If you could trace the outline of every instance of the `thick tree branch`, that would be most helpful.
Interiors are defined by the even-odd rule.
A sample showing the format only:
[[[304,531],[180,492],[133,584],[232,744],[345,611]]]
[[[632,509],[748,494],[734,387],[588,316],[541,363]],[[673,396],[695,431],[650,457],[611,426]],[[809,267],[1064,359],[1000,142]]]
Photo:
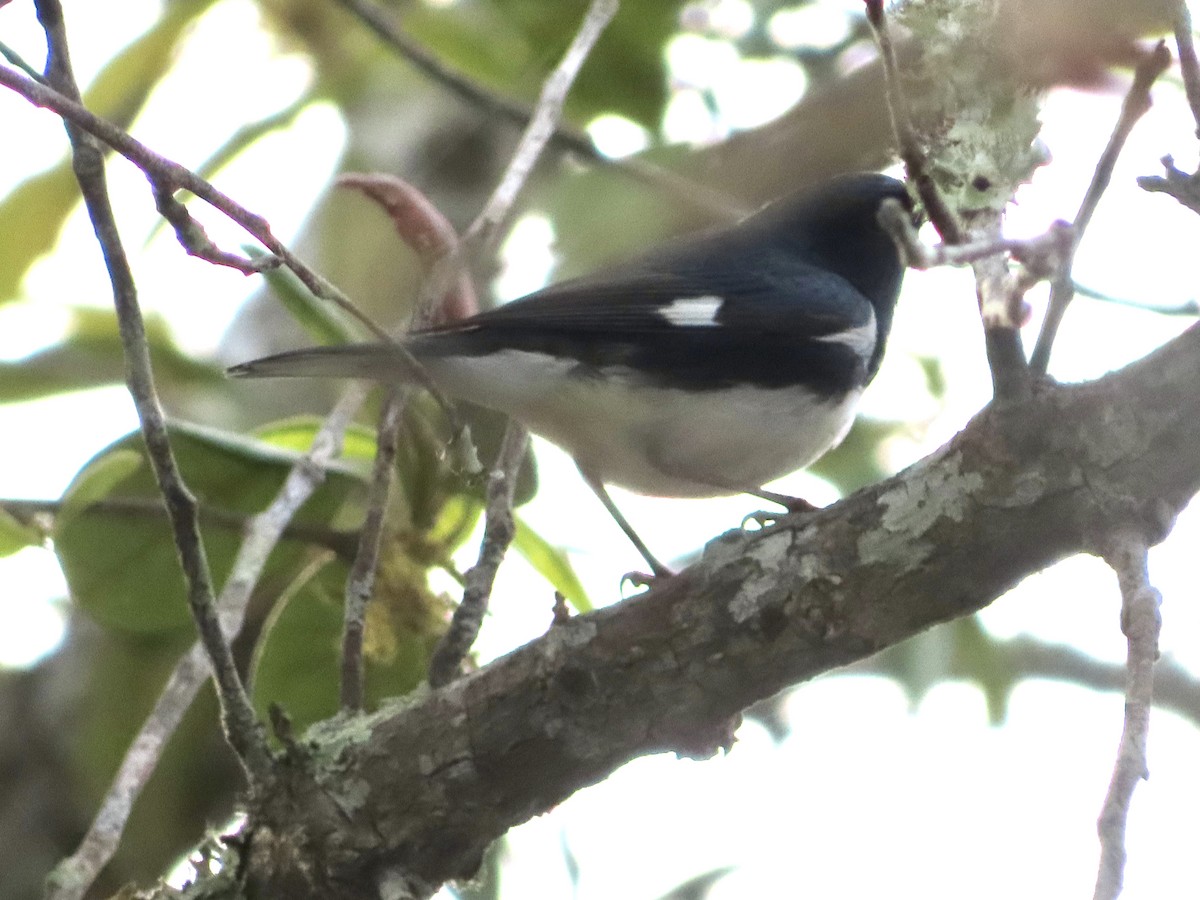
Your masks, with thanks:
[[[299,883],[290,863],[298,849],[324,881],[309,894],[342,897],[392,876],[427,885],[470,874],[489,841],[641,754],[669,751],[701,758],[728,744],[740,710],[782,688],[866,656],[937,623],[978,611],[1029,574],[1077,552],[1100,552],[1118,522],[1152,542],[1164,536],[1172,516],[1200,487],[1200,332],[1198,325],[1150,357],[1093,383],[1071,386],[1037,385],[1026,401],[988,407],[946,446],[917,465],[814,515],[751,534],[734,531],[710,543],[700,562],[649,593],[556,626],[544,637],[441,689],[381,710],[345,733],[322,731],[310,736],[320,795],[316,803],[306,775],[254,813],[248,875],[255,886]]]

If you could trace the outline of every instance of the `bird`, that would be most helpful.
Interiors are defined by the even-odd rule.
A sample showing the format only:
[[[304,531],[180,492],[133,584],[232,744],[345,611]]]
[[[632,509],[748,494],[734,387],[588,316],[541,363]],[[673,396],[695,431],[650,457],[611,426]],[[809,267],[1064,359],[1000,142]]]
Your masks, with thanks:
[[[651,552],[609,496],[606,485],[664,497],[708,497],[746,493],[796,509],[813,507],[761,486],[813,462],[845,438],[861,395],[879,370],[904,273],[903,253],[878,217],[884,200],[896,200],[912,215],[913,203],[902,181],[880,174],[855,172],[776,200],[733,225],[689,235],[588,275],[566,280],[476,315],[406,334],[400,341],[445,394],[505,413],[571,454],[583,478],[650,566],[654,578],[673,574]],[[388,343],[355,343],[293,350],[235,365],[227,371],[233,377],[309,376],[411,382],[412,366]]]

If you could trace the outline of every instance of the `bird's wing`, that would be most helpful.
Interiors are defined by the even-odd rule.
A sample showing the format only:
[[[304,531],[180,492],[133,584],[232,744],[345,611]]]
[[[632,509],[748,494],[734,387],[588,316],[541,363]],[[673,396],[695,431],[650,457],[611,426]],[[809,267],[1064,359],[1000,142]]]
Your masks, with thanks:
[[[677,329],[767,329],[795,340],[824,337],[867,324],[874,314],[870,303],[844,279],[816,267],[795,262],[783,266],[760,259],[747,259],[728,267],[678,266],[672,269],[642,266],[564,281],[461,322],[450,323],[420,334],[431,337],[480,335],[482,344],[491,344],[487,338],[517,340],[522,335],[568,336],[573,333],[591,338],[646,339]],[[456,341],[458,347],[452,352],[470,351]]]
[[[741,383],[783,388],[802,380],[820,394],[833,396],[866,382],[867,363],[877,340],[874,306],[843,278],[791,259],[786,263],[750,257],[724,269],[705,268],[703,262],[673,261],[669,269],[644,266],[559,283],[529,296],[471,318],[410,336],[409,346],[419,358],[484,356],[509,350],[572,359],[580,376],[618,369],[638,381],[660,387],[715,389]]]
[[[474,317],[410,335],[404,345],[421,361],[479,358],[509,351],[570,361],[578,377],[618,377],[629,382],[663,388],[711,390],[740,385],[785,389],[801,383],[819,396],[836,397],[865,384],[877,339],[874,306],[842,277],[767,247],[749,246],[733,257],[719,252],[724,264],[693,253],[648,257],[639,263],[563,282]],[[395,351],[384,345],[354,345],[293,351],[233,367],[229,374],[249,377],[288,375],[411,378]]]

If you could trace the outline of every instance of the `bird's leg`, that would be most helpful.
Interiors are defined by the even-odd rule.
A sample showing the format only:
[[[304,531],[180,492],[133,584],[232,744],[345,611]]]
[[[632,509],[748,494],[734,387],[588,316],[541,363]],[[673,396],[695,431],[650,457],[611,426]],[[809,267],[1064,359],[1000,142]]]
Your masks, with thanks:
[[[593,491],[615,521],[643,557],[648,564],[653,574],[652,576],[636,573],[627,574],[624,578],[638,585],[647,585],[655,578],[665,578],[674,575],[672,571],[657,560],[611,499],[601,480],[590,473],[577,463],[581,476]]]
[[[783,506],[788,513],[811,512],[819,508],[807,500],[758,488],[743,493]]]

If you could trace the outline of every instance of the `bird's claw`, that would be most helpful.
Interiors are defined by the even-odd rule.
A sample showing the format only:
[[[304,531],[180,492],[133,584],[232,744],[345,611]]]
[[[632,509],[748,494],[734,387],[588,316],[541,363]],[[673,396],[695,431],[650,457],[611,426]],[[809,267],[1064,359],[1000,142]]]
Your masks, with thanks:
[[[802,498],[788,496],[780,494],[770,494],[763,497],[784,507],[785,512],[781,514],[762,510],[750,513],[743,517],[741,524],[742,530],[748,530],[748,526],[754,525],[757,531],[778,524],[782,516],[816,512],[820,508]]]
[[[628,572],[623,575],[620,581],[621,594],[625,597],[625,590],[627,585],[636,592],[653,587],[659,583],[674,577],[675,573],[664,567],[654,569],[654,574],[635,571]]]

